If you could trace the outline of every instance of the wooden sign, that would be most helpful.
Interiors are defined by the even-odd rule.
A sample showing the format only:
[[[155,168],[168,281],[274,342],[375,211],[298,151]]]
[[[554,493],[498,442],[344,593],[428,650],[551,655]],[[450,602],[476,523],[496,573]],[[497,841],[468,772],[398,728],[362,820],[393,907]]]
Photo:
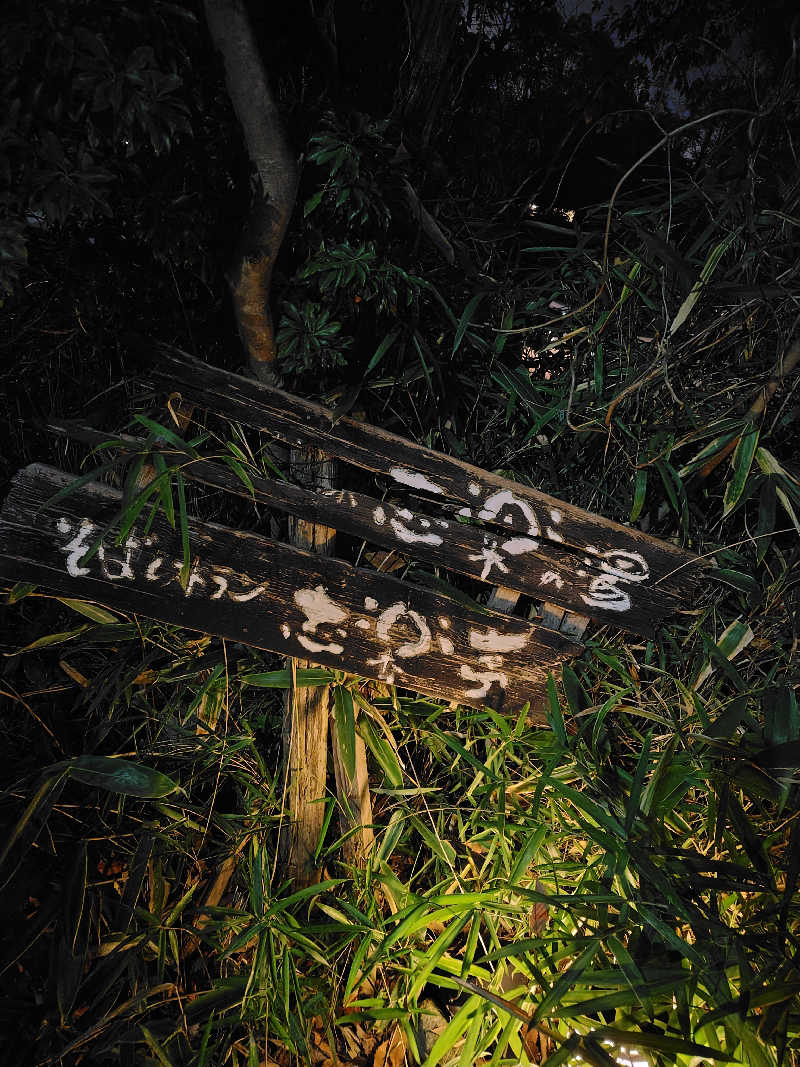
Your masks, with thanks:
[[[447,596],[336,560],[310,554],[263,537],[193,520],[189,524],[192,564],[184,589],[181,584],[182,550],[179,536],[160,515],[145,534],[143,522],[134,526],[123,545],[114,548],[109,537],[90,559],[85,556],[121,510],[122,494],[95,482],[82,485],[52,505],[47,502],[74,477],[37,463],[17,473],[0,517],[0,578],[37,583],[66,595],[96,601],[118,611],[131,612],[415,690],[468,704],[513,710],[541,701],[548,672],[582,648],[558,632],[492,611],[472,609]],[[334,499],[343,512],[358,511],[345,495]],[[387,509],[382,525],[390,524],[396,513]],[[421,525],[414,545],[423,543]],[[397,523],[409,521],[398,512]]]
[[[336,419],[326,408],[282,391],[209,366],[187,356],[166,353],[152,375],[155,384],[197,406],[271,434],[288,445],[312,448],[383,477],[394,496],[407,496],[414,506],[384,502],[347,489],[316,495],[275,480],[262,479],[255,483],[261,498],[276,507],[496,585],[506,586],[648,637],[659,620],[692,600],[705,563],[692,553],[407,440],[379,428],[347,418]],[[233,491],[243,491],[229,471],[186,458],[185,475]]]

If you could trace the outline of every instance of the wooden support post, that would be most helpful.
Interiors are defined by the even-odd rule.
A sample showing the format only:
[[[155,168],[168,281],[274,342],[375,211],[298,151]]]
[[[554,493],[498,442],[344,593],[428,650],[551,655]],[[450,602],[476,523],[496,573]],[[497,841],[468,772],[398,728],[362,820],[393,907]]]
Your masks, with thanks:
[[[299,889],[318,880],[320,873],[314,862],[314,854],[322,831],[325,809],[322,802],[326,792],[327,748],[328,728],[332,723],[330,686],[289,690],[284,725],[284,745],[288,778],[287,801],[289,824],[288,842],[284,845],[287,872]],[[356,865],[363,863],[374,841],[365,745],[361,737],[356,734],[354,778],[350,779],[344,767],[336,728],[331,731],[337,794],[340,807],[340,832],[345,835],[344,854],[346,862]],[[335,464],[318,451],[305,450],[292,452],[292,471],[294,480],[306,489],[321,490],[333,488]],[[290,537],[298,547],[324,555],[332,555],[335,539],[335,529],[292,517],[290,521]],[[294,667],[302,669],[312,664],[297,660]]]
[[[329,686],[290,688],[287,694],[283,730],[285,772],[287,777],[285,822],[279,852],[286,872],[298,890],[318,881],[320,874],[315,862],[315,853],[324,825],[327,763],[327,742],[331,693]],[[307,489],[332,488],[333,463],[317,451],[292,451],[292,476]],[[289,528],[291,541],[298,547],[324,555],[332,555],[335,538],[335,529],[290,517]],[[294,670],[311,666],[307,661],[293,660]]]

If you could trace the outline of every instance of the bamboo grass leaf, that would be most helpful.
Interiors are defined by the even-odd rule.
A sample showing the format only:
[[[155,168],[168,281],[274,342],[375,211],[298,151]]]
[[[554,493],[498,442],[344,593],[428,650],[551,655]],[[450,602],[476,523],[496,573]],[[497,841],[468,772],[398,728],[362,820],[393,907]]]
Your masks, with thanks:
[[[152,768],[124,759],[98,756],[84,755],[67,762],[63,767],[70,777],[87,785],[109,791],[150,799],[162,798],[179,789],[178,784],[166,775]]]
[[[355,775],[356,759],[355,722],[354,706],[352,695],[347,688],[338,684],[334,689],[334,719],[344,768],[348,778],[352,781]]]
[[[723,517],[728,516],[738,502],[745,488],[759,439],[759,431],[757,427],[752,427],[743,433],[735,450],[732,462],[733,476],[726,486],[724,497]]]

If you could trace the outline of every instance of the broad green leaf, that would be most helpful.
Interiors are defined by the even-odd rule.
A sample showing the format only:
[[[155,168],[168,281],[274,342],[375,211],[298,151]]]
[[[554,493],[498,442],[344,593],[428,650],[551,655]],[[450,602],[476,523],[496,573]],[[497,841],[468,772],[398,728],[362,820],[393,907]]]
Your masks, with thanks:
[[[629,522],[636,522],[640,517],[643,509],[646,493],[648,473],[646,467],[636,470],[634,482],[634,497],[629,518]]]
[[[504,314],[501,322],[501,326],[499,331],[496,335],[493,345],[493,352],[498,355],[502,353],[509,336],[508,332],[513,326],[513,309],[509,308]]]
[[[703,1057],[721,1062],[735,1062],[735,1057],[692,1041],[639,1030],[621,1030],[610,1027],[601,1027],[591,1032],[590,1036],[598,1040],[609,1040],[625,1048],[644,1048],[693,1057]]]
[[[731,661],[752,641],[755,636],[750,626],[740,620],[735,620],[725,630],[716,644],[719,654],[726,660]],[[693,683],[691,689],[697,689],[706,680],[715,668],[710,658],[701,669]]]
[[[730,234],[715,246],[709,255],[697,281],[677,312],[668,329],[667,336],[671,337],[688,318],[722,257],[738,235],[738,229]]]
[[[18,650],[19,654],[50,646],[67,642],[84,633],[90,628],[86,624],[73,630],[52,634],[44,636],[38,639]]]
[[[548,707],[546,711],[548,721],[555,736],[564,748],[568,747],[566,730],[563,715],[554,677],[549,672],[547,680]]]
[[[538,854],[546,835],[546,827],[540,826],[528,834],[525,844],[516,856],[513,866],[509,874],[509,882],[512,886],[517,883],[521,877],[527,873],[529,868]]]
[[[357,729],[376,760],[383,770],[390,785],[394,788],[400,788],[403,783],[403,773],[394,750],[387,740],[376,730],[368,715],[361,713],[358,718]]]
[[[65,776],[63,768],[60,772],[45,779],[40,786],[11,832],[0,854],[0,867],[4,862],[7,856],[31,819],[43,803],[48,794],[57,787],[63,780]]]
[[[485,294],[481,293],[472,297],[465,307],[457,326],[454,339],[452,351],[453,355],[458,351],[473,316]]]
[[[123,794],[155,799],[166,796],[179,788],[176,782],[167,776],[149,767],[127,760],[100,756],[84,755],[58,766],[63,766],[69,776],[87,785]]]
[[[743,433],[735,450],[732,462],[733,470],[733,476],[725,487],[723,517],[727,516],[739,500],[746,485],[750,469],[757,445],[759,434],[758,427],[753,427]]]
[[[601,947],[600,942],[598,941],[592,944],[579,955],[569,967],[557,980],[536,1006],[532,1019],[533,1023],[551,1014],[558,1014],[560,1004],[563,997],[573,984],[591,964]]]
[[[776,494],[798,533],[800,533],[800,520],[797,515],[786,492],[780,487],[776,485]]]
[[[186,442],[171,428],[155,421],[141,414],[134,414],[134,420],[150,431],[156,441],[164,441],[176,447],[182,451],[186,450],[187,446]]]
[[[626,836],[630,833],[636,818],[640,810],[640,803],[644,781],[650,761],[650,747],[652,740],[652,730],[645,736],[632,783],[626,807],[624,828]]]
[[[355,775],[356,761],[355,726],[354,708],[352,694],[344,686],[338,685],[334,687],[334,719],[343,766],[349,780],[352,781]]]
[[[37,584],[26,582],[17,582],[10,591],[7,598],[7,604],[11,605],[23,599],[36,590]]]
[[[399,329],[395,329],[385,336],[378,346],[367,367],[365,374],[369,374],[381,361],[385,355],[389,350],[399,335]]]
[[[69,598],[63,598],[59,597],[58,600],[66,606],[80,614],[100,624],[115,623],[119,623],[119,618],[103,608],[93,603]]]
[[[240,679],[243,684],[266,688],[273,688],[288,689],[292,687],[292,672],[287,669],[268,672],[243,674]],[[297,688],[322,686],[331,683],[335,677],[334,672],[318,668],[296,669],[294,683]]]
[[[312,194],[305,202],[303,208],[303,216],[304,218],[311,214],[319,205],[324,195],[325,190],[323,189]]]
[[[415,959],[415,973],[407,995],[410,1001],[414,1001],[427,981],[429,976],[441,958],[469,921],[475,919],[475,912],[466,910],[463,914],[453,919],[424,954],[420,953]]]
[[[742,432],[738,427],[733,431],[729,431],[718,436],[707,445],[682,467],[678,471],[680,478],[684,480],[702,466],[715,455],[725,448]]]

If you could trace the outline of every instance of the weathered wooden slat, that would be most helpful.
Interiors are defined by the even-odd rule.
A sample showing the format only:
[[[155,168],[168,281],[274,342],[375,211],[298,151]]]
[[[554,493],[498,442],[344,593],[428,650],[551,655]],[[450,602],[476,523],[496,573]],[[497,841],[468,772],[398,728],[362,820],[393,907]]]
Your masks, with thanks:
[[[453,519],[435,518],[349,490],[312,491],[283,480],[251,476],[253,494],[229,468],[165,446],[162,451],[169,465],[179,465],[186,478],[261,502],[312,523],[318,523],[414,557],[484,581],[500,581],[503,587],[541,599],[546,599],[578,613],[650,637],[658,620],[675,609],[674,599],[662,593],[660,586],[650,590],[645,605],[640,604],[638,585],[646,578],[646,564],[620,570],[619,562],[628,563],[632,555],[616,553],[610,566],[608,557],[578,552],[567,545],[549,542],[533,547],[537,539],[501,536]],[[52,424],[52,428],[93,444],[109,441],[107,435],[89,428]],[[131,438],[122,441],[123,447],[133,451],[145,449],[144,441]]]
[[[559,599],[563,590],[553,578],[541,596],[589,614],[599,607],[613,611],[616,623],[626,628],[631,608],[619,607],[629,600],[641,617],[654,621],[691,599],[705,563],[692,553],[446,455],[418,445],[379,428],[347,418],[334,420],[332,413],[318,404],[209,366],[187,356],[165,352],[150,375],[155,383],[214,413],[267,432],[292,445],[318,448],[348,463],[390,478],[396,488],[422,493],[439,502],[457,501],[459,519],[483,524],[487,550],[499,557],[495,572],[486,577],[514,587],[509,573],[497,573],[500,563],[510,567],[512,558],[524,557],[526,567],[530,554],[540,547],[546,552],[571,550],[572,577],[584,577],[578,572],[594,566],[602,573],[592,593],[594,604],[575,605]],[[520,541],[536,543],[536,548],[520,546]]]
[[[88,561],[82,558],[121,507],[121,494],[97,483],[85,484],[51,506],[48,501],[74,477],[36,463],[17,474],[0,517],[0,578],[35,582],[68,595],[95,600],[115,610],[139,614],[461,702],[510,709],[540,701],[549,669],[581,651],[581,645],[559,634],[517,618],[471,609],[444,595],[253,535],[190,519],[193,564],[185,592],[180,585],[181,552],[179,536],[158,516],[146,536],[138,523],[120,548],[107,545]]]

